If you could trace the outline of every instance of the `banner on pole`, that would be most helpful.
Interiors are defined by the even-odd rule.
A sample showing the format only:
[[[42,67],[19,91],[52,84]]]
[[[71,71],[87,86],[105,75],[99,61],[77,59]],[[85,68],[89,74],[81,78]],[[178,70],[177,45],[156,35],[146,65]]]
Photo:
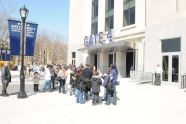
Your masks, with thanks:
[[[27,26],[26,31],[26,48],[25,46],[26,50],[26,56],[33,56],[34,54],[35,43],[36,39],[37,31],[38,24],[28,23],[25,25]]]
[[[20,50],[21,46],[20,42],[21,32],[20,34],[21,30],[21,21],[13,20],[8,20],[9,33],[10,41],[10,47],[11,55],[20,55]],[[34,54],[35,43],[36,39],[38,24],[30,23],[27,22],[26,25],[26,31],[25,35],[26,33],[25,48],[25,56],[33,56]]]

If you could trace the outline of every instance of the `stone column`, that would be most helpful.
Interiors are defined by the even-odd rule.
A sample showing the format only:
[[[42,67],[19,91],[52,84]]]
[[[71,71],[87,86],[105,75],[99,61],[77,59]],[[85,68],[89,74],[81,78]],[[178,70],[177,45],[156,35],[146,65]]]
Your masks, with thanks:
[[[142,41],[136,43],[137,50],[136,53],[136,59],[137,57],[136,61],[137,67],[136,65],[136,70],[139,71],[144,71],[144,56],[145,58],[144,53],[144,48],[145,50],[144,45],[144,39],[140,40]]]
[[[118,71],[118,75],[119,79],[121,77],[126,77],[126,54],[127,53],[123,52],[118,51],[116,54],[116,64]]]
[[[99,62],[98,61],[99,65],[98,68],[102,74],[103,74],[106,68],[108,68],[108,54],[102,51],[99,53],[99,57],[98,55],[99,59],[98,58]]]

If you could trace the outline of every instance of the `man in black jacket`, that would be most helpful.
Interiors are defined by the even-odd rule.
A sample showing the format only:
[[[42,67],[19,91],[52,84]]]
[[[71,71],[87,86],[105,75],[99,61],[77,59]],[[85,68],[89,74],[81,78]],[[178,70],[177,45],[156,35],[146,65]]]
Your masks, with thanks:
[[[90,91],[91,85],[91,81],[90,81],[92,77],[93,73],[94,72],[90,69],[88,64],[86,64],[85,67],[82,72],[82,76],[84,81],[84,84],[86,84],[86,87],[84,87],[85,96],[85,100],[88,100],[88,91]]]
[[[7,89],[7,88],[9,84],[10,81],[11,83],[11,75],[9,67],[9,62],[5,63],[5,64],[1,71],[2,79],[2,96],[8,96]]]
[[[99,77],[99,72],[98,71],[94,71],[93,74],[91,81],[91,87],[93,95],[92,104],[93,105],[98,104],[99,103],[99,99],[100,85],[102,85],[102,81],[100,75]]]
[[[57,75],[55,72],[55,70],[53,66],[54,65],[50,65],[50,68],[49,68],[51,76],[51,83],[53,91],[55,88],[55,79]]]

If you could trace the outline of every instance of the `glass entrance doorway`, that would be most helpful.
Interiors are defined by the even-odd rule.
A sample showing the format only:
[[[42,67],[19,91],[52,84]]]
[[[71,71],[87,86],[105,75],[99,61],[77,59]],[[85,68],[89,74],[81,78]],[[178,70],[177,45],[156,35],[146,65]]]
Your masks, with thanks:
[[[111,67],[112,64],[116,63],[116,53],[111,53],[110,52],[109,57],[108,67]]]
[[[94,55],[94,65],[96,68],[96,70],[98,65],[97,60],[97,55],[98,54]]]
[[[135,69],[135,52],[126,52],[126,77],[130,77],[130,71],[134,71]]]
[[[162,81],[169,82],[177,82],[175,83],[179,82],[179,69],[180,71],[179,67],[180,69],[179,64],[179,56],[181,55],[174,53],[170,53],[168,54],[163,54],[162,57],[162,72],[163,70],[162,75]]]

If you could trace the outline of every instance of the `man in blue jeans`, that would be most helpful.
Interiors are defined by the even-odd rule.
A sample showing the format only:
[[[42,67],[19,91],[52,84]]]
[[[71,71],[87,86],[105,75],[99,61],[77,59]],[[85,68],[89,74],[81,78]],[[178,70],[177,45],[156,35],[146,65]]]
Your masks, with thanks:
[[[116,89],[116,86],[113,86],[113,88],[114,90],[110,92],[108,90],[107,92],[107,96],[106,105],[110,105],[111,101],[113,104],[114,105],[118,104],[117,103]],[[110,99],[113,98],[113,100]]]
[[[81,104],[85,103],[84,94],[85,93],[81,90],[76,88],[76,103],[81,103]]]
[[[79,72],[77,72],[76,76],[77,74],[77,79],[75,87],[76,87],[76,92],[75,93],[76,99],[76,103],[81,103],[81,104],[85,103],[85,100],[84,95],[85,95],[82,89],[83,78],[81,74],[81,70],[79,70]]]
[[[108,96],[107,97],[106,105],[110,105],[111,101],[111,98],[113,98],[113,102],[112,100],[114,106],[115,105],[117,104],[117,100],[116,93],[117,93],[116,88],[118,76],[118,71],[115,64],[113,64],[110,71],[110,80],[112,84],[113,88],[111,89],[114,89],[110,92],[107,90],[108,95],[107,93]]]

